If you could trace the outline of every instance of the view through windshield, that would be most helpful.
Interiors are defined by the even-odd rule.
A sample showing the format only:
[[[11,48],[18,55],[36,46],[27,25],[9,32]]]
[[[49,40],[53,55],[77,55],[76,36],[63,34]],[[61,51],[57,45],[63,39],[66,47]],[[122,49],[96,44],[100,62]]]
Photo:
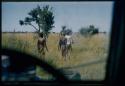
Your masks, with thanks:
[[[74,80],[102,80],[105,78],[106,66],[106,62],[108,54],[109,45],[111,28],[112,16],[113,2],[2,2],[2,47],[10,48],[24,52],[28,53],[29,54],[37,56],[39,59],[43,59],[56,68],[65,72],[65,74],[69,79]],[[35,71],[36,76],[40,79],[48,80],[52,79],[52,76],[43,71],[39,66],[35,65],[35,70],[34,68],[31,74],[34,74]],[[6,60],[9,58],[6,56],[2,56],[2,61]],[[7,76],[5,79],[4,74],[6,75],[8,74],[4,72],[2,80],[6,80]],[[8,64],[8,61],[5,61],[4,64]],[[24,78],[20,80],[25,80]],[[20,76],[24,77],[23,75]],[[17,80],[19,79],[14,79]]]

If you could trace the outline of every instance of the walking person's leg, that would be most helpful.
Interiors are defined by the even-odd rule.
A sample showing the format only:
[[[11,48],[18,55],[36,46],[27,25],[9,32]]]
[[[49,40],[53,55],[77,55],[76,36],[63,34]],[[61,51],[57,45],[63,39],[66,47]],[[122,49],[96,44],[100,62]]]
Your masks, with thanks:
[[[64,54],[63,45],[61,45],[61,53],[63,60],[64,58]]]
[[[45,51],[44,50],[42,54],[44,61],[45,59]]]
[[[65,61],[66,59],[66,46],[64,44],[62,47],[62,56]]]
[[[67,45],[66,50],[67,51],[66,53],[67,55],[68,60],[70,56],[70,47],[71,46]]]
[[[43,48],[41,48],[39,52],[40,54],[41,59],[45,59],[45,52]]]
[[[69,53],[68,49],[68,45],[66,45],[66,56],[68,59],[68,51]]]

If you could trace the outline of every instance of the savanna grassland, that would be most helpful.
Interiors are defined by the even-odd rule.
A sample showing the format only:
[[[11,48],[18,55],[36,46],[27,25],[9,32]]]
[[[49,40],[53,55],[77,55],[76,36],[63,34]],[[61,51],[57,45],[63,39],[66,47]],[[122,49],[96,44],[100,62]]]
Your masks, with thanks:
[[[62,68],[70,70],[76,71],[81,74],[81,79],[86,80],[103,80],[105,76],[106,58],[107,60],[109,41],[109,36],[106,34],[98,34],[90,37],[86,37],[82,36],[79,34],[73,34],[73,38],[74,42],[73,47],[73,51],[71,52],[71,56],[69,60],[68,58],[65,62],[61,56],[61,52],[59,51],[58,50],[58,41],[59,35],[55,33],[56,34],[52,33],[53,34],[50,34],[47,40],[47,45],[49,50],[46,54],[45,60],[49,62],[49,63],[53,65],[57,68],[61,69]],[[36,56],[40,59],[42,59],[42,58],[38,52],[37,49],[37,41],[38,37],[37,34],[33,33],[2,33],[2,47],[7,47],[22,51]],[[42,77],[45,75],[47,75],[43,72],[38,67],[37,70],[37,74]]]

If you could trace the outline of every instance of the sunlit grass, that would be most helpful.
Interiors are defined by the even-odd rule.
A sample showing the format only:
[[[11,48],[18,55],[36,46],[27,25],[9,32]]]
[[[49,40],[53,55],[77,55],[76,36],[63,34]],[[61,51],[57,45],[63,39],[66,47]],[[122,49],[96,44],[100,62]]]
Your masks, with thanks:
[[[74,40],[73,49],[72,53],[71,54],[71,58],[65,62],[61,56],[60,50],[59,52],[58,49],[58,34],[50,34],[47,40],[47,43],[49,51],[45,53],[47,54],[46,55],[45,60],[50,63],[50,64],[55,66],[56,68],[71,67],[72,67],[83,64],[83,66],[84,67],[72,68],[72,70],[78,71],[80,74],[82,79],[86,80],[89,79],[99,79],[100,80],[104,79],[105,73],[105,67],[106,59],[108,54],[109,38],[107,35],[101,34],[95,35],[91,37],[86,37],[86,38],[78,34],[79,35],[73,35]],[[37,49],[37,43],[38,35],[33,33],[2,33],[2,46],[5,47],[13,48],[27,53],[32,54],[36,56],[40,59],[42,59],[42,58],[38,52]],[[99,62],[89,65],[89,64],[85,66],[84,65],[85,64],[95,61],[99,61],[101,60],[105,60],[100,62]],[[44,75],[43,71],[42,73],[38,67],[37,70],[38,75],[42,76]]]

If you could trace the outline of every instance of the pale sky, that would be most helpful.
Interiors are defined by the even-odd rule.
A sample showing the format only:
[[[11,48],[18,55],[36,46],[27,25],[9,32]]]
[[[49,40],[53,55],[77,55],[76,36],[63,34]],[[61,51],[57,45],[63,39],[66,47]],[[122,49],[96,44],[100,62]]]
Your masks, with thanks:
[[[107,2],[88,2],[84,2],[80,1],[82,2],[2,2],[2,31],[14,31],[14,29],[17,31],[35,31],[35,29],[30,26],[20,26],[19,24],[19,20],[24,20],[24,18],[28,16],[28,12],[34,8],[36,8],[39,4],[41,8],[44,5],[49,5],[54,8],[53,9],[55,17],[54,20],[55,22],[54,25],[56,27],[51,30],[55,32],[60,32],[62,26],[65,25],[69,28],[72,28],[73,32],[78,32],[78,30],[82,27],[87,27],[92,24],[93,25],[95,25],[95,27],[99,28],[99,31],[103,31],[110,32],[112,16],[113,6],[114,3],[112,2],[107,1]]]

